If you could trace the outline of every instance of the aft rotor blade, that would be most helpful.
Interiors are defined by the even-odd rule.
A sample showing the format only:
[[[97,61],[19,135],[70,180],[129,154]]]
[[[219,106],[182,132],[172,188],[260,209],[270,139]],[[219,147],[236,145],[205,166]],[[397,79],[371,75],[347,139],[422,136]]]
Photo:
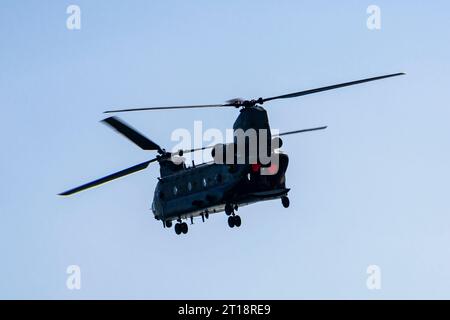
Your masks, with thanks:
[[[207,149],[211,149],[215,147],[213,146],[206,146],[208,147],[204,147],[192,149],[183,150],[182,152],[185,153],[190,153],[198,151],[206,150]]]
[[[111,110],[103,112],[105,113],[110,113],[129,112],[144,111],[159,110],[163,110],[184,109],[205,108],[214,108],[227,107],[231,107],[235,105],[230,104],[226,103],[228,104],[221,104],[201,105],[197,105],[175,106],[156,107],[136,108],[127,109]]]
[[[98,186],[105,183],[122,177],[142,170],[147,168],[149,164],[157,160],[156,158],[131,167],[109,175],[91,182],[87,183],[75,188],[71,189],[59,194],[61,196],[68,196],[93,187]]]
[[[101,121],[107,124],[126,137],[134,143],[144,150],[157,150],[162,155],[163,151],[160,146],[155,143],[122,121],[115,117],[110,117]]]
[[[336,89],[355,85],[364,83],[398,76],[405,75],[405,73],[396,73],[387,75],[364,79],[350,82],[333,85],[324,87],[307,90],[283,95],[262,99],[263,102],[266,102],[279,99],[284,99],[298,97],[307,95]]]
[[[323,130],[327,128],[327,126],[323,126],[321,127],[320,127],[305,129],[300,130],[285,132],[274,136],[283,136],[295,134],[314,131],[321,130]]]

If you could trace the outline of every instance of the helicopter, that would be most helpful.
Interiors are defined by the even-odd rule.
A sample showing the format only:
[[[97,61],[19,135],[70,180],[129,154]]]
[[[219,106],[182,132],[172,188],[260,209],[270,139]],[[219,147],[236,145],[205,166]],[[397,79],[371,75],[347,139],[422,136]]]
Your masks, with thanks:
[[[117,117],[112,115],[102,121],[142,149],[148,151],[156,151],[157,155],[149,160],[61,193],[60,196],[68,196],[145,169],[152,163],[158,162],[160,169],[160,174],[154,193],[151,209],[156,220],[161,221],[164,228],[171,228],[173,224],[176,235],[188,234],[188,224],[184,221],[189,220],[192,226],[195,217],[201,217],[203,223],[211,214],[223,212],[228,216],[228,227],[239,228],[243,222],[237,212],[239,208],[262,201],[281,199],[282,206],[288,209],[290,202],[288,195],[290,188],[286,188],[286,174],[289,163],[289,156],[280,149],[283,144],[281,137],[295,134],[327,129],[326,126],[291,131],[272,135],[267,112],[262,105],[274,100],[293,98],[403,75],[406,73],[396,73],[276,96],[249,100],[233,99],[221,104],[175,106],[122,109],[105,111],[105,114],[157,110],[169,110],[203,108],[223,108],[230,107],[240,109],[239,114],[233,125],[234,141],[230,143],[172,152],[168,151]],[[205,150],[210,148],[213,161],[187,166],[183,158],[184,154]],[[251,147],[256,144],[255,152],[250,152]],[[254,133],[254,137],[246,134],[250,131]]]

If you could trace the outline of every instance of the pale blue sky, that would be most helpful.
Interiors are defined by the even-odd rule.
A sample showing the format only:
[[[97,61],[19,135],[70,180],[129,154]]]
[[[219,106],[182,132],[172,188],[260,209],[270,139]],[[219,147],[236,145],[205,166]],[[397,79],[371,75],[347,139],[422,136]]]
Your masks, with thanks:
[[[0,12],[0,104],[2,108],[0,210],[0,298],[173,298],[182,299],[211,298],[450,298],[449,118],[450,83],[449,2],[442,1],[246,1],[39,1],[2,1]],[[57,198],[58,192],[152,157],[98,122],[103,116],[101,112],[112,107],[221,102],[234,97],[270,96],[335,83],[400,71],[408,72],[408,76],[293,100],[274,102],[267,107],[272,126],[282,131],[328,124],[327,131],[286,138],[284,149],[291,159],[287,177],[292,207],[285,211],[279,201],[257,204],[239,210],[244,225],[238,230],[228,228],[225,215],[214,215],[205,225],[197,221],[187,236],[179,237],[156,221],[149,210],[158,171],[157,167],[70,198]],[[164,146],[171,147],[170,134],[174,128],[192,128],[194,120],[203,120],[205,128],[229,129],[238,113],[234,109],[125,114],[123,118]],[[73,264],[82,267],[82,290],[70,292],[66,287],[66,267]],[[77,3],[82,9],[82,30],[66,30],[66,6]],[[382,31],[369,31],[366,27],[366,7],[377,3],[382,11]],[[382,291],[369,291],[366,287],[366,268],[373,263],[382,269]]]

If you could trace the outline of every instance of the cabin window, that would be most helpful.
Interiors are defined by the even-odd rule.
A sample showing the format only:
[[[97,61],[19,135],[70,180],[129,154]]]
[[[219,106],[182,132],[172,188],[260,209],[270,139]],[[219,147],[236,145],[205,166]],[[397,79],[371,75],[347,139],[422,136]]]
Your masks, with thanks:
[[[189,181],[187,185],[188,191],[192,191],[192,183],[190,182]]]
[[[207,186],[207,182],[206,178],[203,178],[202,182],[204,187],[206,188]]]
[[[176,194],[177,196],[178,190],[177,186],[174,186],[173,189],[173,193],[175,196]]]

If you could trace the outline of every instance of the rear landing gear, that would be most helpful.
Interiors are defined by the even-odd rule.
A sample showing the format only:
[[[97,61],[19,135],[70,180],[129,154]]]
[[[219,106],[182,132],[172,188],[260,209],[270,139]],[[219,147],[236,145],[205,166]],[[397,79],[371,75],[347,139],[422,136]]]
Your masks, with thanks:
[[[235,217],[234,215],[234,223],[236,227],[240,227],[241,225],[241,220],[240,216],[236,215]]]
[[[234,226],[234,220],[233,218],[235,217],[231,216],[228,218],[228,224],[230,228],[233,228]]]
[[[287,196],[283,196],[281,199],[283,207],[286,208],[288,208],[290,204],[290,201],[288,197]]]
[[[225,208],[225,212],[227,216],[230,216],[234,211],[233,205],[229,203],[226,203]]]
[[[180,235],[181,233],[186,234],[188,233],[188,227],[187,223],[183,222],[184,223],[179,223],[175,224],[174,228],[177,235]]]
[[[241,225],[241,220],[240,216],[237,215],[233,215],[228,217],[228,224],[230,228],[236,227],[240,227]]]

